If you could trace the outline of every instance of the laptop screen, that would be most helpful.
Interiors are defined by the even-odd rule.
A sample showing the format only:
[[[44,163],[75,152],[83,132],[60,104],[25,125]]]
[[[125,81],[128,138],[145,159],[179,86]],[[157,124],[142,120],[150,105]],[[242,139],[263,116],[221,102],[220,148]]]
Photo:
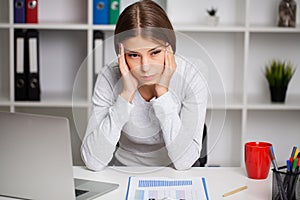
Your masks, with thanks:
[[[73,175],[69,123],[67,118],[16,113],[0,112],[0,177],[0,195],[16,197],[26,199],[43,199],[45,200],[62,199],[66,200],[71,199],[75,199],[74,182]]]

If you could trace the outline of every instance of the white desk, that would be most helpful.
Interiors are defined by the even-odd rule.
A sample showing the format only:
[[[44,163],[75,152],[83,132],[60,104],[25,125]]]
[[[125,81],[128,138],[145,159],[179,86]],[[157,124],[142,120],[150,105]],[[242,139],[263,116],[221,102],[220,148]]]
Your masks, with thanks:
[[[97,198],[97,200],[124,200],[127,188],[128,178],[130,176],[148,176],[178,178],[201,177],[206,177],[207,184],[210,200],[268,200],[272,199],[271,178],[271,172],[266,180],[255,180],[247,178],[246,173],[244,168],[218,167],[213,168],[207,167],[198,167],[185,171],[178,171],[171,168],[128,167],[111,167],[99,172],[93,172],[81,167],[74,167],[74,174],[75,178],[112,182],[120,185],[118,189]],[[223,194],[244,185],[248,185],[248,189],[242,191],[227,197],[222,197]]]

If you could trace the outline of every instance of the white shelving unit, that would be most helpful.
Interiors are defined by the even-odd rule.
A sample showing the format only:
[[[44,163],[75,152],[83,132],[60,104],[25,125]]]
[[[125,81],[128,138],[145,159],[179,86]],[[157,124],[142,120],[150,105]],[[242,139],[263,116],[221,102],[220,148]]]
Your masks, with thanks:
[[[276,149],[278,162],[283,163],[287,158],[293,145],[300,146],[300,88],[300,74],[298,69],[290,83],[285,104],[270,104],[268,86],[263,74],[263,66],[273,58],[280,58],[290,60],[300,68],[300,16],[298,11],[296,28],[276,28],[277,7],[280,0],[206,0],[202,1],[190,0],[188,4],[181,0],[173,0],[168,2],[167,11],[176,31],[179,36],[177,53],[200,58],[204,50],[209,54],[211,59],[215,64],[215,68],[209,68],[209,80],[211,96],[207,112],[209,164],[216,164],[224,166],[243,166],[243,146],[246,141],[253,140],[271,141]],[[69,118],[71,124],[74,164],[81,164],[79,149],[91,106],[91,97],[93,90],[93,66],[92,62],[93,42],[93,31],[100,30],[104,32],[107,40],[105,46],[105,62],[109,63],[116,58],[111,42],[115,25],[92,25],[92,0],[39,1],[39,24],[13,24],[13,0],[2,0],[0,4],[0,110],[16,112],[26,112],[64,116]],[[41,102],[14,102],[14,29],[39,29],[40,37],[40,74],[42,94]],[[213,7],[218,7],[219,25],[214,28],[205,24],[206,9]],[[222,87],[224,87],[226,96],[226,105],[222,96]],[[75,95],[72,99],[74,80],[76,84]],[[300,2],[296,0],[299,7]]]

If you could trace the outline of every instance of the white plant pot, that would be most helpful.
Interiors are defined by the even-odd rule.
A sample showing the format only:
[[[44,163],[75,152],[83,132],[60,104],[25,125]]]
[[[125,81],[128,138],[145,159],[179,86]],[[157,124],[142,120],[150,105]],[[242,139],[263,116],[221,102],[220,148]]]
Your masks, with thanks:
[[[217,16],[207,16],[207,25],[212,26],[217,26],[219,22],[219,17]]]

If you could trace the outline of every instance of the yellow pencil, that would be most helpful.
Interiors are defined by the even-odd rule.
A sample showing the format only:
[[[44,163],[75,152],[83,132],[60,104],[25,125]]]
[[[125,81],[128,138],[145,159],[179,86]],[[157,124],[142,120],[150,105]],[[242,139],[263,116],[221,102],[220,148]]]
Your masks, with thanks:
[[[249,187],[245,186],[242,186],[244,187],[241,187],[231,191],[224,194],[223,193],[223,197],[225,197],[236,193],[246,189]]]

